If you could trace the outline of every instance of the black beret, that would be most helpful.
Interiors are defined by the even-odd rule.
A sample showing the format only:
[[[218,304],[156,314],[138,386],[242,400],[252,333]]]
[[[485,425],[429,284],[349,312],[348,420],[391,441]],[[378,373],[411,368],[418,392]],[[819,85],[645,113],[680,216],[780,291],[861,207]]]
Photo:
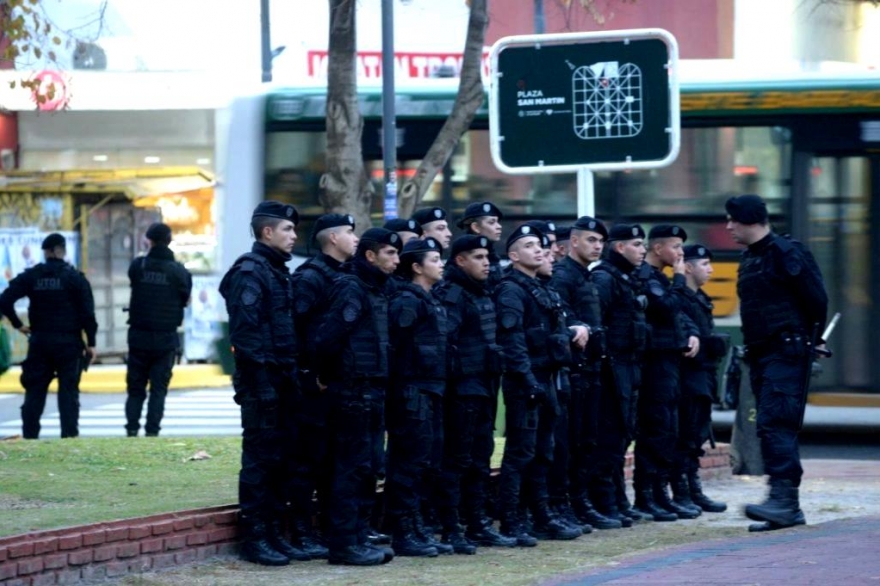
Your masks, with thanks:
[[[57,247],[61,247],[66,248],[66,240],[64,236],[58,233],[52,233],[47,236],[43,241],[41,246],[42,250],[51,250]]]
[[[401,254],[402,257],[425,252],[440,252],[442,255],[443,249],[439,241],[431,237],[423,239],[411,239],[404,245]]]
[[[374,243],[385,244],[393,246],[399,251],[402,249],[401,239],[397,233],[383,228],[370,228],[361,235],[359,246],[368,243]]]
[[[571,228],[577,230],[591,231],[600,234],[603,238],[608,239],[609,234],[605,226],[601,221],[589,216],[583,216],[579,218]]]
[[[312,232],[312,238],[315,239],[318,233],[326,229],[344,226],[348,226],[355,227],[355,221],[352,215],[346,214],[331,213],[320,216],[315,223]]]
[[[462,217],[458,222],[459,227],[464,228],[469,221],[482,217],[493,216],[502,219],[503,215],[500,209],[493,203],[486,201],[484,202],[475,202],[468,205],[465,210]]]
[[[558,241],[567,240],[570,238],[572,227],[570,226],[557,226],[556,233],[557,239]]]
[[[725,204],[725,209],[732,220],[742,224],[758,224],[765,223],[768,219],[768,213],[766,205],[764,201],[760,196],[751,194],[730,197]]]
[[[432,222],[446,219],[447,215],[444,209],[437,207],[430,208],[424,208],[417,210],[413,213],[412,218],[421,225],[423,225]]]
[[[289,220],[295,224],[298,224],[299,216],[294,206],[275,201],[262,201],[255,209],[251,217],[271,217],[285,220]]]
[[[698,244],[692,244],[683,247],[684,259],[685,261],[705,259],[712,260],[713,256],[712,252],[705,246]]]
[[[469,234],[458,237],[451,244],[450,258],[455,258],[458,254],[471,251],[477,249],[484,249],[489,250],[491,245],[488,239],[484,236]]]
[[[608,241],[619,241],[636,239],[640,238],[645,239],[645,233],[642,227],[638,224],[614,224],[609,232]]]
[[[146,238],[154,242],[161,243],[167,243],[171,241],[172,232],[169,226],[161,222],[157,222],[150,225],[145,234]]]
[[[551,221],[537,220],[529,220],[524,224],[534,228],[540,231],[545,235],[556,235],[556,227],[555,223]]]
[[[412,219],[395,218],[387,221],[386,222],[383,227],[388,230],[396,232],[411,232],[421,236],[423,232],[422,228],[416,220]]]
[[[506,248],[508,249],[519,239],[527,237],[537,237],[540,243],[543,239],[543,233],[539,230],[527,224],[523,224],[516,228],[508,237],[506,243]]]
[[[684,229],[677,225],[665,224],[659,224],[652,227],[648,235],[648,239],[663,238],[670,238],[674,237],[681,238],[683,242],[687,240],[687,235]]]

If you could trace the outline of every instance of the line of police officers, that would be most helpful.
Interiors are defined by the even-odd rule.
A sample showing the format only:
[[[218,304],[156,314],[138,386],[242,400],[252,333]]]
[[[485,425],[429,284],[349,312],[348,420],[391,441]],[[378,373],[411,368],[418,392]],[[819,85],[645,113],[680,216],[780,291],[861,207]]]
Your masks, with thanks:
[[[711,300],[701,289],[711,274],[711,252],[701,245],[682,246],[688,237],[680,226],[658,224],[647,236],[639,225],[615,224],[610,231],[596,218],[579,217],[564,244],[552,223],[535,221],[518,226],[505,241],[510,266],[503,269],[493,246],[501,236],[501,212],[492,202],[471,203],[459,224],[467,234],[452,241],[445,210],[432,207],[355,236],[352,216],[331,213],[318,219],[312,236],[321,251],[290,275],[285,263],[291,259],[298,216],[293,206],[267,200],[257,207],[250,222],[257,241],[230,269],[219,288],[227,304],[237,371],[233,379],[244,430],[239,489],[244,559],[279,566],[291,561],[327,557],[332,564],[371,565],[389,562],[394,555],[474,554],[478,546],[530,547],[540,539],[573,539],[594,529],[629,527],[636,520],[672,521],[727,509],[704,495],[697,472],[703,444],[710,438],[710,417],[717,368],[728,343],[713,332]],[[770,498],[746,513],[768,530],[804,522],[797,503],[796,431],[776,429],[782,415],[804,410],[802,398],[780,406],[778,378],[792,375],[773,353],[776,336],[807,332],[798,294],[778,271],[822,284],[808,251],[769,231],[764,204],[756,195],[728,201],[729,230],[744,245],[760,234],[763,247],[784,249],[780,266],[746,264],[743,319],[763,421],[758,420],[771,477]],[[504,396],[506,440],[494,504],[487,491],[499,388]],[[636,439],[635,503],[628,501],[623,471],[626,449]],[[392,537],[377,532],[376,483],[385,476],[385,523]],[[317,495],[319,527],[313,526],[313,496]],[[756,326],[772,310],[777,321]]]

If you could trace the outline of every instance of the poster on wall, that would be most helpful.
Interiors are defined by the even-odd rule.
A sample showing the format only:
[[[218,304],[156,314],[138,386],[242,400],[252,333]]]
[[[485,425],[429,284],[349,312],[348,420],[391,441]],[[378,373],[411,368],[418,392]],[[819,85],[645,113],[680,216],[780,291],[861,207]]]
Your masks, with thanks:
[[[188,362],[199,361],[217,362],[216,342],[221,336],[222,332],[220,323],[227,320],[226,315],[225,305],[219,293],[220,276],[200,275],[194,275],[191,301],[185,311],[184,322],[184,357]]]

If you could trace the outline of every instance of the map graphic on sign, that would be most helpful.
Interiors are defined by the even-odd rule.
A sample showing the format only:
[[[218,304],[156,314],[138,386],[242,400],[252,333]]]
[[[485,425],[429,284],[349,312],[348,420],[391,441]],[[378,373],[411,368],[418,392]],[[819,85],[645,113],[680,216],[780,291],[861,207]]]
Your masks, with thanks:
[[[639,67],[632,63],[621,64],[616,61],[606,61],[576,68],[572,75],[573,109],[573,129],[578,138],[585,140],[618,138],[636,136],[641,132],[643,120],[642,73]]]

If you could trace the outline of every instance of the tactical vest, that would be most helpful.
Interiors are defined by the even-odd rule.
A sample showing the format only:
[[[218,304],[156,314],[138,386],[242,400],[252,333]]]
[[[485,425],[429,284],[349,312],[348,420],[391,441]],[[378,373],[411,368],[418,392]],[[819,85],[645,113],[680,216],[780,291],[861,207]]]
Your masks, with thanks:
[[[33,282],[32,289],[28,295],[30,302],[28,313],[31,331],[39,333],[59,333],[80,334],[84,327],[71,293],[75,286],[74,281],[77,277],[76,270],[65,262],[61,261],[40,263],[31,269]]]
[[[613,356],[632,359],[645,350],[647,338],[647,326],[644,312],[637,298],[636,286],[630,276],[625,274],[612,264],[604,260],[592,270],[608,273],[613,277],[614,289],[611,300],[611,304],[602,317],[605,325],[607,351]]]
[[[489,251],[488,259],[489,257],[489,273],[487,279],[487,288],[489,292],[494,291],[500,283],[503,277],[502,265],[500,257],[492,250]]]
[[[388,361],[389,338],[388,331],[388,299],[380,290],[360,284],[364,290],[369,304],[369,311],[363,315],[358,327],[353,332],[347,341],[352,355],[351,373],[345,373],[354,379],[387,378],[389,374]],[[369,328],[363,325],[369,323]]]
[[[402,358],[396,365],[395,375],[404,380],[445,380],[447,375],[447,358],[446,354],[448,329],[446,312],[440,302],[428,294],[421,295],[407,288],[398,293],[414,305],[421,305],[427,314],[425,319],[419,319],[415,324],[411,348],[396,348],[396,354]]]
[[[180,285],[180,276],[174,261],[142,257],[136,260],[132,276],[132,288],[128,322],[131,327],[142,330],[159,332],[174,331],[183,321],[184,304],[179,295]]]
[[[738,270],[737,290],[740,300],[740,309],[744,342],[750,344],[767,342],[783,333],[806,333],[804,320],[797,309],[796,298],[786,282],[788,275],[784,273],[783,263],[774,263],[777,256],[793,255],[797,254],[792,243],[778,236],[764,250],[757,254],[745,251]]]
[[[242,255],[237,262],[240,266],[239,270],[244,273],[253,273],[269,292],[271,301],[270,308],[263,313],[260,328],[267,357],[272,357],[277,364],[288,364],[294,362],[296,347],[296,341],[293,324],[293,298],[290,274],[285,270],[275,268],[266,258],[259,254],[250,252]]]
[[[687,337],[678,311],[671,314],[664,309],[652,311],[652,306],[650,299],[646,311],[646,319],[650,327],[650,349],[665,350],[681,350],[687,347]],[[672,296],[671,289],[672,285],[663,273],[655,268],[643,286],[661,288],[666,296]]]
[[[448,350],[453,354],[451,376],[459,377],[480,376],[497,376],[503,373],[503,356],[501,348],[496,342],[497,316],[494,304],[489,296],[478,296],[466,290],[459,284],[446,281],[434,289],[437,295],[446,305],[457,306],[461,302],[465,309],[462,313],[462,322],[455,345]]]
[[[296,269],[292,276],[292,287],[294,294],[295,325],[299,334],[300,368],[307,370],[315,360],[314,351],[314,343],[320,320],[329,307],[329,298],[333,283],[341,274],[338,270],[331,268],[321,257],[314,257]],[[316,285],[317,293],[317,299],[307,299],[299,288],[299,285],[304,279]]]
[[[512,270],[504,279],[515,283],[528,293],[532,307],[526,306],[523,318],[523,326],[532,369],[555,370],[572,364],[569,330],[566,325],[566,315],[561,300],[556,292],[534,279],[529,278],[519,271]]]

